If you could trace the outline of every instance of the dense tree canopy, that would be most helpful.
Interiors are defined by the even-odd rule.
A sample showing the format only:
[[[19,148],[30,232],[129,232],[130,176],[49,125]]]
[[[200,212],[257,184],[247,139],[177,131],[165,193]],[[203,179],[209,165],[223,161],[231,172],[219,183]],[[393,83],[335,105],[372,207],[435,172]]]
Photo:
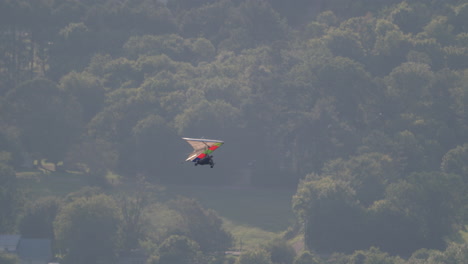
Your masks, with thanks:
[[[31,164],[30,159],[47,159],[57,164],[62,161],[65,169],[83,172],[93,185],[106,186],[106,175],[114,172],[131,181],[143,175],[151,182],[166,183],[226,184],[248,183],[255,187],[298,188],[292,205],[309,251],[327,252],[363,250],[348,261],[393,261],[372,246],[391,253],[408,255],[422,247],[444,249],[447,238],[453,238],[465,223],[466,214],[468,121],[468,4],[463,0],[430,1],[372,0],[343,1],[301,0],[166,0],[152,1],[0,0],[0,181],[0,231],[15,231],[21,197],[15,190],[15,170]],[[172,203],[182,218],[195,214],[197,221],[185,220],[180,232],[190,240],[178,237],[167,240],[167,253],[180,239],[195,252],[194,241],[203,253],[224,249],[230,243],[217,215],[190,201],[183,200]],[[69,254],[96,260],[94,253],[79,254],[72,250],[81,239],[70,240],[81,223],[70,216],[84,208],[106,212],[109,224],[97,231],[108,231],[107,236],[117,236],[121,210],[110,197],[97,196],[65,204],[56,221],[55,233],[63,248],[69,249]],[[216,152],[216,169],[206,170],[180,165],[190,148],[181,140],[182,136],[216,138],[226,141],[225,147]],[[20,229],[34,236],[44,235],[29,224],[32,219],[46,219],[54,214],[54,204],[34,204],[25,213]],[[240,258],[238,262],[247,263],[253,258],[269,264],[269,252],[258,251]],[[113,241],[105,250],[112,256],[117,246]],[[218,240],[211,241],[204,235],[214,230]],[[428,259],[443,258],[432,254]]]
[[[111,197],[102,194],[89,197],[81,197],[68,204],[61,210],[54,222],[54,232],[58,242],[63,251],[67,253],[64,256],[66,263],[100,262],[107,263],[115,259],[119,244],[119,230],[121,218],[120,212],[115,202]]]

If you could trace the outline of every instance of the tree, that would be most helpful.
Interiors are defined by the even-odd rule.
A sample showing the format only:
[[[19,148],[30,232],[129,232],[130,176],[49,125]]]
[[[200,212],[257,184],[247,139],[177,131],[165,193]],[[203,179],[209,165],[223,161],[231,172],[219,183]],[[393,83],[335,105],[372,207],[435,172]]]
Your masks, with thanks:
[[[198,244],[194,241],[184,236],[176,235],[172,235],[165,239],[159,247],[158,251],[159,253],[159,259],[158,264],[185,264],[198,263],[197,260],[201,257]]]
[[[178,130],[179,134],[183,134],[188,133],[197,135],[198,134],[202,134],[205,129],[209,126],[216,131],[212,132],[222,133],[222,131],[226,131],[232,129],[241,124],[240,118],[241,118],[239,109],[224,101],[219,99],[211,102],[203,98],[201,101],[191,105],[187,108],[175,118],[175,125]]]
[[[136,67],[135,61],[128,59],[124,57],[120,57],[110,61],[105,64],[103,69],[104,73],[104,78],[103,85],[112,89],[112,90],[116,90],[120,88],[132,88],[137,87],[142,80],[142,77],[138,71]]]
[[[213,60],[216,54],[216,52],[215,48],[212,43],[208,40],[204,38],[197,38],[193,43],[191,48],[192,52],[193,53],[195,58],[194,61],[196,63],[203,61],[209,61]]]
[[[119,229],[121,222],[121,216],[120,211],[115,201],[109,196],[101,194],[96,196],[78,198],[63,207],[56,219],[54,223],[54,231],[58,246],[65,254],[64,259],[64,263],[108,263],[115,259],[119,244]]]
[[[184,39],[180,36],[176,34],[172,34],[168,35],[153,35],[135,36],[130,38],[124,46],[124,49],[130,56],[134,58],[138,56],[145,55],[153,56],[165,54],[172,59],[178,61],[189,61],[188,52],[189,48]]]
[[[60,79],[60,88],[75,97],[80,104],[83,110],[83,119],[86,124],[89,121],[102,109],[104,101],[104,94],[105,92],[101,82],[98,78],[91,74],[87,72],[77,73],[79,72],[72,71]]]
[[[387,76],[385,80],[388,88],[387,89],[388,96],[393,99],[394,104],[398,112],[407,113],[422,114],[426,109],[427,102],[431,101],[430,89],[433,82],[434,75],[429,66],[425,64],[407,62],[393,69],[391,73]]]
[[[366,251],[361,250],[354,252],[350,257],[350,259],[349,264],[358,264],[362,263],[369,264],[395,264],[397,258],[389,256],[388,253],[383,252],[377,248],[373,247],[372,247],[368,250],[364,250]]]
[[[375,28],[376,39],[372,53],[373,57],[370,60],[369,68],[373,74],[380,76],[384,76],[394,68],[404,62],[407,54],[411,46],[410,38],[402,32],[400,30],[396,25],[386,20],[377,20]]]
[[[453,42],[454,37],[453,32],[454,28],[453,25],[449,24],[448,19],[447,17],[443,16],[437,16],[432,19],[424,28],[424,32],[426,33],[429,38],[434,38],[440,43],[444,45],[446,45]]]
[[[327,35],[322,38],[327,42],[327,47],[332,51],[334,55],[349,58],[356,61],[362,61],[364,57],[364,50],[362,45],[359,39],[358,40],[358,35],[353,32],[349,30],[333,29],[328,31]]]
[[[379,153],[370,153],[352,157],[346,161],[338,159],[339,160],[330,161],[324,166],[322,170],[324,174],[329,175],[335,179],[349,182],[352,187],[356,192],[356,196],[361,204],[366,207],[371,206],[374,202],[383,198],[385,189],[389,183],[394,182],[399,178],[398,171],[394,161],[390,156]]]
[[[427,24],[430,20],[430,11],[426,5],[422,3],[414,3],[409,4],[405,0],[399,4],[391,11],[390,15],[391,19],[394,24],[398,25],[401,30],[407,33],[411,33],[415,34],[421,31],[423,26]]]
[[[374,243],[374,244],[389,252],[400,252],[408,254],[419,248],[425,248],[440,249],[445,245],[444,238],[456,234],[463,224],[465,217],[465,209],[464,205],[466,197],[464,193],[465,188],[460,176],[453,174],[448,174],[439,172],[412,173],[407,180],[402,180],[388,186],[386,191],[385,200],[387,204],[385,210],[380,210],[381,214],[380,222],[386,227],[386,231],[381,227],[379,233],[383,232],[401,241],[398,243],[380,240],[387,245]],[[392,227],[388,224],[392,222],[398,223],[398,228]],[[386,237],[387,235],[381,234],[380,237]],[[393,212],[391,217],[390,212]]]
[[[314,254],[308,251],[303,251],[295,258],[293,264],[318,264],[322,263],[320,259]]]
[[[318,175],[310,174],[299,184],[297,192],[293,197],[293,211],[298,216],[300,223],[304,225],[304,234],[306,247],[321,252],[351,252],[361,247],[367,243],[366,238],[362,232],[362,228],[359,223],[363,220],[363,212],[356,198],[355,192],[349,185],[349,183],[341,180],[334,180],[332,177],[324,175],[321,179]]]
[[[358,61],[365,64],[368,62],[368,57],[370,56],[376,40],[376,34],[375,30],[377,19],[370,14],[365,15],[367,16],[357,17],[351,18],[345,21],[340,24],[339,29],[343,30],[346,32],[351,32],[355,34],[356,40],[358,40],[363,49],[362,58],[354,58],[354,60]]]
[[[61,206],[62,202],[59,198],[55,197],[46,197],[37,200],[31,203],[26,209],[26,211],[20,222],[19,227],[20,234],[24,237],[29,238],[43,238],[54,239],[54,233],[53,224],[56,216]]]
[[[200,250],[205,253],[216,252],[220,252],[224,251],[230,247],[232,243],[232,238],[231,234],[224,230],[222,226],[222,219],[217,215],[215,211],[203,209],[198,202],[192,199],[184,198],[180,198],[170,202],[170,208],[178,212],[182,218],[181,224],[179,224],[181,232],[188,237],[196,242],[200,246]]]
[[[270,259],[270,255],[266,250],[262,249],[252,249],[242,253],[238,259],[236,260],[235,264],[272,264],[272,262]]]
[[[265,248],[270,254],[271,258],[271,262],[275,264],[288,264],[292,263],[294,259],[296,254],[294,248],[285,241],[286,240],[280,239],[275,239],[271,241],[265,246]]]
[[[125,192],[119,195],[118,202],[122,215],[121,231],[122,233],[122,244],[123,250],[127,250],[130,251],[137,248],[141,242],[148,239],[150,231],[150,220],[147,212],[148,206],[154,202],[156,196],[161,192],[161,188],[158,187],[146,182],[144,178],[139,178],[135,189],[136,189],[134,194],[128,193]]]
[[[467,32],[468,28],[464,22],[468,17],[468,3],[461,3],[461,4],[455,7],[454,9],[455,13],[455,17],[451,17],[452,23],[451,23],[454,27],[456,32]]]
[[[330,96],[336,99],[335,105],[340,118],[347,120],[351,123],[356,124],[362,124],[364,120],[364,115],[374,110],[378,94],[375,91],[375,86],[372,81],[370,74],[364,69],[363,65],[356,62],[348,58],[340,57],[334,57],[326,62],[317,69],[317,85],[324,96]]]
[[[82,121],[82,110],[80,106],[70,94],[60,90],[54,82],[46,79],[36,79],[24,83],[17,87],[6,95],[6,99],[8,102],[8,121],[16,126],[21,132],[21,142],[26,151],[35,158],[40,159],[46,158],[55,163],[63,160],[65,154],[70,147],[81,133]]]
[[[213,42],[213,44],[217,44],[222,36],[221,29],[224,25],[230,11],[233,7],[232,1],[226,0],[221,1],[214,1],[211,3],[206,3],[200,7],[191,9],[181,14],[179,25],[181,31],[184,37],[197,37],[202,36]]]
[[[393,156],[395,157],[396,165],[399,166],[400,173],[405,174],[409,174],[413,172],[421,170],[424,166],[422,165],[424,160],[421,157],[423,156],[424,150],[414,132],[406,130],[398,133],[394,136]]]
[[[19,214],[22,208],[23,204],[22,194],[17,185],[17,182],[15,172],[11,167],[4,163],[0,161],[0,208],[2,208],[0,211],[0,233],[13,233],[15,230]]]
[[[446,173],[453,173],[461,176],[465,183],[465,185],[468,181],[468,166],[466,162],[468,158],[468,143],[463,145],[455,147],[447,152],[443,157],[441,167],[442,171]]]
[[[468,246],[466,243],[462,244],[459,244],[452,242],[448,244],[448,245],[444,252],[441,253],[443,254],[434,254],[429,257],[427,262],[431,263],[432,260],[435,263],[456,263],[456,264],[460,263],[460,264],[465,262],[468,257]]]
[[[174,132],[167,123],[160,115],[151,114],[144,118],[143,118],[133,127],[127,150],[121,154],[121,160],[125,160],[120,166],[121,170],[126,171],[134,171],[148,175],[153,175],[161,180],[167,176],[162,173],[161,168],[176,158],[171,142],[176,139],[173,132]]]
[[[49,64],[50,68],[48,74],[52,79],[57,80],[64,75],[73,70],[78,71],[82,71],[95,49],[96,45],[92,41],[97,36],[88,27],[84,22],[77,22],[73,21],[65,26],[58,32],[56,40],[50,48],[49,52],[51,56]]]
[[[229,37],[219,44],[224,49],[238,51],[247,48],[252,48],[262,44],[269,43],[280,40],[285,39],[287,36],[289,28],[286,22],[271,6],[269,1],[259,0],[248,0],[241,3],[238,8],[229,13],[225,26],[229,36]]]
[[[408,259],[407,264],[432,264],[449,263],[460,264],[464,262],[468,256],[468,249],[467,244],[461,244],[450,242],[446,248],[445,251],[433,250],[422,249],[418,250],[412,254],[412,256]]]
[[[13,125],[7,125],[4,120],[0,119],[0,123],[4,123],[0,126],[2,127],[0,133],[0,163],[10,164],[14,168],[18,168],[23,165],[24,166],[31,167],[33,164],[25,162],[23,154],[21,152],[21,148],[20,133],[17,128]],[[0,111],[6,111],[6,109],[3,109],[4,103],[3,105],[0,98]]]

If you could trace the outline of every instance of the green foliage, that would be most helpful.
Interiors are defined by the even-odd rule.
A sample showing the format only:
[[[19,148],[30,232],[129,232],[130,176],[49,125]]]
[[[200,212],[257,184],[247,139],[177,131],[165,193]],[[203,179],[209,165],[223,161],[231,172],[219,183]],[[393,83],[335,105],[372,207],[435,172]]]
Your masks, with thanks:
[[[424,249],[416,251],[407,261],[408,264],[416,264],[425,263],[430,264],[449,263],[460,264],[465,262],[467,257],[467,245],[465,244],[449,243],[445,251],[429,250]]]
[[[238,259],[236,260],[235,264],[270,264],[273,262],[270,260],[271,256],[266,250],[262,249],[252,249],[242,253]]]
[[[18,264],[20,263],[20,259],[15,255],[7,253],[3,252],[0,252],[0,263],[5,264]]]
[[[109,172],[121,174],[123,181],[145,174],[151,181],[208,184],[242,183],[262,187],[295,187],[304,176],[294,201],[294,209],[305,229],[306,243],[311,249],[352,251],[377,246],[392,253],[405,254],[422,246],[440,249],[446,236],[454,235],[462,224],[464,206],[461,191],[466,189],[466,170],[463,164],[464,147],[468,139],[467,3],[460,0],[432,1],[369,0],[347,1],[212,0],[52,1],[19,0],[0,2],[0,161],[17,169],[30,159],[64,162],[65,169],[80,170],[93,185],[109,186],[106,177]],[[223,138],[228,145],[217,170],[207,171],[181,167],[174,161],[183,159],[184,147],[180,136]],[[5,214],[11,215],[2,226],[14,232],[18,208],[5,204]],[[210,223],[199,230],[219,229],[218,217],[199,209],[198,216]],[[16,201],[10,189],[2,188],[2,201]],[[191,234],[203,250],[214,247],[197,235]],[[187,236],[194,229],[182,225]],[[2,169],[10,179],[12,171]],[[27,219],[36,213],[27,211]]]
[[[362,219],[363,212],[356,198],[356,192],[350,187],[348,182],[340,180],[334,180],[330,177],[323,177],[319,179],[315,175],[309,174],[305,180],[301,182],[296,193],[293,198],[293,209],[305,226],[305,242],[307,247],[326,252],[345,251],[351,251],[362,242],[357,239],[362,231],[358,227]],[[336,217],[338,211],[342,215],[347,217]]]
[[[357,264],[361,263],[366,264],[396,264],[395,260],[396,258],[390,256],[386,253],[381,251],[378,248],[372,247],[368,250],[364,251],[357,251],[353,253],[350,257],[350,259],[349,264]]]
[[[308,251],[303,251],[295,258],[293,264],[319,264],[323,262],[314,254]]]
[[[225,49],[238,51],[247,48],[252,48],[262,44],[268,43],[285,39],[288,33],[288,26],[286,22],[271,6],[268,1],[246,0],[240,4],[238,8],[234,9],[229,15],[227,19],[226,24],[229,30],[229,36],[227,39],[220,43],[220,46]]]
[[[225,0],[223,1],[208,1],[203,5],[187,10],[187,12],[183,12],[179,21],[179,25],[182,35],[190,37],[196,37],[203,36],[211,41],[219,42],[220,36],[230,11],[232,11],[233,5],[232,1]]]
[[[424,27],[424,31],[428,36],[430,38],[434,38],[440,43],[444,45],[453,42],[453,26],[448,23],[448,18],[443,16],[439,16],[434,18]]]
[[[92,262],[94,263],[111,261],[115,259],[119,244],[119,229],[121,221],[120,211],[116,203],[111,197],[102,194],[98,195],[79,198],[65,205],[59,213],[54,223],[54,232],[59,246],[62,252],[66,252],[64,259],[65,263],[75,263]]]
[[[2,208],[0,211],[0,233],[14,233],[16,226],[18,217],[21,209],[23,205],[23,199],[21,191],[18,189],[16,176],[15,175],[15,171],[9,166],[3,163],[0,163],[0,207]]]
[[[150,205],[156,202],[155,197],[159,196],[162,191],[161,189],[143,180],[139,178],[134,193],[125,192],[118,195],[117,201],[122,214],[122,220],[120,229],[121,231],[122,242],[121,242],[123,251],[129,251],[138,249],[141,241],[148,241],[151,236],[151,229],[150,218],[148,212]]]
[[[385,188],[388,184],[397,180],[398,178],[398,171],[395,163],[390,156],[378,153],[371,153],[353,157],[346,161],[340,160],[331,161],[324,166],[323,173],[332,177],[337,180],[342,180],[348,182],[356,192],[356,195],[359,200],[361,205],[365,206],[369,206],[376,201],[383,198]]]
[[[175,34],[157,36],[151,35],[139,36],[131,37],[128,41],[124,46],[124,48],[129,55],[133,57],[144,55],[148,56],[165,54],[171,58],[175,60],[187,60],[186,55],[187,57],[188,48],[183,38]]]
[[[82,111],[81,107],[74,98],[64,91],[60,90],[54,82],[46,79],[36,79],[22,84],[7,94],[6,99],[8,102],[8,116],[11,123],[13,118],[17,127],[21,132],[21,140],[25,146],[25,150],[34,157],[46,158],[56,163],[63,158],[70,145],[80,134],[82,127]]]
[[[350,159],[350,164],[337,159],[323,168],[323,175],[310,174],[299,185],[297,193],[293,198],[293,208],[301,223],[305,225],[305,241],[308,248],[324,251],[340,251],[349,252],[371,246],[378,246],[385,251],[409,254],[420,247],[435,248],[444,247],[443,239],[456,234],[464,220],[464,202],[466,198],[463,193],[465,188],[460,176],[437,172],[415,173],[400,181],[395,167],[388,156],[373,154]],[[354,242],[346,241],[352,237]]]
[[[465,182],[468,180],[468,167],[466,161],[468,158],[468,144],[464,144],[448,151],[444,156],[442,160],[441,169],[446,173],[453,173],[458,175],[462,177]]]
[[[20,233],[23,237],[30,238],[41,238],[54,239],[54,234],[53,223],[57,214],[61,208],[62,202],[59,198],[55,197],[46,197],[37,200],[27,206],[26,211],[22,217],[19,225],[19,229]]]
[[[21,152],[21,148],[20,143],[21,141],[19,137],[19,131],[15,127],[11,126],[5,126],[0,133],[0,163],[7,164],[16,168],[22,165],[23,159]],[[28,164],[26,165],[30,166],[33,164]]]
[[[463,224],[464,212],[463,205],[464,197],[463,192],[464,188],[459,176],[451,174],[447,174],[436,172],[429,172],[425,173],[417,173],[413,174],[406,180],[402,180],[387,187],[385,200],[374,205],[371,212],[378,222],[381,222],[385,228],[380,227],[376,236],[393,233],[393,235],[399,234],[397,239],[402,241],[392,244],[382,240],[378,244],[374,244],[388,251],[406,252],[408,254],[417,249],[422,247],[429,248],[442,248],[444,245],[443,238],[455,234],[457,225]],[[385,223],[398,223],[398,229],[385,225]],[[454,206],[449,208],[444,205],[448,203]],[[415,243],[408,243],[408,241],[419,241]]]
[[[205,61],[209,61],[213,60],[216,54],[216,52],[215,48],[212,43],[208,40],[204,38],[197,38],[192,45],[192,51],[194,54],[195,60],[196,62]]]
[[[335,56],[347,57],[357,61],[361,60],[364,56],[364,50],[359,40],[357,35],[350,31],[345,31],[338,29],[332,29],[327,32],[327,34],[324,38],[329,48]]]
[[[159,260],[155,263],[162,264],[174,264],[178,263],[183,264],[197,263],[200,253],[198,244],[194,241],[185,236],[173,235],[164,240],[162,244],[160,245],[158,250],[159,254]]]
[[[296,255],[296,253],[293,247],[286,242],[285,240],[281,239],[275,239],[271,241],[265,246],[265,248],[270,254],[271,262],[277,264],[285,264],[292,263]]]
[[[104,94],[105,92],[102,84],[100,80],[93,75],[87,72],[78,73],[73,71],[66,75],[61,78],[60,83],[60,88],[63,90],[68,92],[77,99],[78,102],[80,103],[83,110],[83,117],[84,121],[88,121],[92,119],[101,109],[104,101]]]
[[[422,29],[422,27],[428,23],[430,19],[430,11],[427,6],[423,3],[418,3],[410,4],[406,1],[402,1],[395,9],[392,10],[390,15],[392,22],[405,32],[416,33],[420,32]]]
[[[180,232],[185,234],[196,242],[200,246],[200,250],[205,253],[214,252],[221,252],[229,248],[232,244],[232,238],[231,234],[225,231],[222,226],[222,220],[215,211],[204,209],[196,200],[185,198],[179,198],[179,199],[172,201],[169,206],[180,214],[181,218],[179,225]]]

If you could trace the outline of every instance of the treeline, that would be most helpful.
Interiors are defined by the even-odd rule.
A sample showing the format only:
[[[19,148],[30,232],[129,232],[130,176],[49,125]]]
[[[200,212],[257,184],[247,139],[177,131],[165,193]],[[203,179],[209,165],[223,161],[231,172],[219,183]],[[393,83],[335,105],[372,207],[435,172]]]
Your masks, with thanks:
[[[105,176],[110,170],[132,180],[143,174],[153,182],[170,183],[225,184],[235,182],[241,170],[248,170],[252,185],[264,187],[299,187],[292,206],[298,217],[298,230],[304,232],[307,248],[323,252],[350,252],[376,246],[387,252],[407,255],[422,247],[443,249],[447,238],[454,238],[465,222],[468,140],[468,30],[468,4],[464,1],[322,1],[211,0],[125,1],[106,0],[98,1],[4,1],[0,2],[0,110],[0,147],[4,163],[17,170],[29,160],[44,159],[57,163],[63,161],[63,169],[83,171],[95,184],[106,185]],[[195,170],[178,164],[188,150],[179,136],[218,138],[226,141],[215,166],[220,170]]]
[[[14,174],[2,171],[1,177],[2,189],[2,211],[0,215],[0,234],[9,234],[16,231],[23,237],[37,239],[48,239],[52,241],[54,261],[62,263],[115,263],[133,258],[150,264],[191,263],[221,263],[226,258],[223,252],[233,246],[234,239],[222,226],[223,221],[216,212],[204,208],[195,200],[182,197],[176,197],[166,194],[164,188],[139,180],[132,190],[114,190],[111,195],[96,187],[85,187],[64,197],[51,196],[38,198],[25,204],[20,190],[15,183]],[[5,264],[16,264],[20,262],[16,256],[6,250],[0,252],[0,263]],[[43,249],[35,249],[44,254]]]

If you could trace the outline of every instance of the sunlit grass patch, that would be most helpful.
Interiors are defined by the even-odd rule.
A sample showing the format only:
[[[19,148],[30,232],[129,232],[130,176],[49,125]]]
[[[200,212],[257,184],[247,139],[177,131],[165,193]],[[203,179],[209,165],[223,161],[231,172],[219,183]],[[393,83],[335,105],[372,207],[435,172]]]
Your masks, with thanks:
[[[234,250],[239,251],[258,247],[275,238],[279,236],[277,232],[266,231],[261,228],[237,224],[223,217],[224,223],[223,227],[234,236]]]

